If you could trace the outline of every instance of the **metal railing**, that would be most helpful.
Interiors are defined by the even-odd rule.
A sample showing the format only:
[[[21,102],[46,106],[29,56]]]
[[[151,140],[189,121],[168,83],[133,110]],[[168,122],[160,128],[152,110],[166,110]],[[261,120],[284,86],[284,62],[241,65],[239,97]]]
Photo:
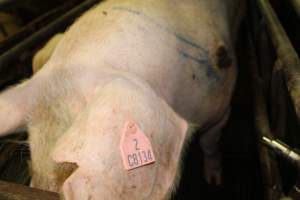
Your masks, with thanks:
[[[263,81],[259,74],[258,70],[259,67],[255,60],[257,60],[256,55],[252,55],[250,60],[254,60],[251,66],[252,70],[254,98],[255,120],[259,139],[262,143],[259,147],[261,167],[263,176],[265,195],[265,200],[278,200],[284,197],[279,169],[275,154],[283,156],[292,163],[293,163],[300,173],[299,165],[300,161],[299,153],[277,139],[270,127],[270,121],[267,108],[265,95],[262,84]],[[300,122],[300,62],[299,57],[269,0],[256,0],[256,3],[265,25],[268,31],[268,35],[274,48],[276,55],[276,59],[271,76],[273,80],[282,81],[281,86],[282,87],[286,86],[299,122]],[[288,194],[290,199],[299,200],[300,198],[300,191],[297,189],[299,181],[298,181]],[[298,15],[300,17],[300,0],[289,0],[290,4]],[[271,82],[271,90],[277,90],[277,95],[284,95],[284,91],[274,87],[278,87],[278,83],[272,84]],[[281,137],[284,138],[284,130],[281,130]],[[269,152],[262,144],[268,147],[272,150]],[[255,52],[254,46],[250,51]],[[284,109],[282,114],[286,117],[285,112]]]

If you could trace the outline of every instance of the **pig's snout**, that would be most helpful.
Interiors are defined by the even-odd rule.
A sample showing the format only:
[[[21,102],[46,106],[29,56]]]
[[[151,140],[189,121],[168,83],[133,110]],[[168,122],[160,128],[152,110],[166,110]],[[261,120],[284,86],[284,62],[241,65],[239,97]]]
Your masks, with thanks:
[[[55,171],[58,181],[60,187],[59,191],[63,200],[84,200],[89,199],[83,191],[87,191],[86,187],[87,181],[83,178],[87,176],[81,176],[77,174],[81,172],[79,164],[78,159],[75,159],[77,153],[71,149],[69,145],[68,148],[63,141],[57,145],[54,149],[51,154],[52,159],[57,163],[57,170]],[[74,143],[69,142],[72,148]]]
[[[55,174],[58,186],[59,187],[61,187],[66,180],[78,169],[78,165],[76,163],[64,162],[58,164],[56,169],[55,170]]]
[[[65,161],[64,161],[59,157],[56,159],[55,155],[53,159],[57,162],[61,162],[63,163],[58,163],[58,170],[55,172],[58,180],[58,184],[60,187],[59,191],[61,194],[61,198],[64,200],[88,200],[92,199],[90,195],[90,189],[89,191],[90,184],[91,186],[90,181],[89,176],[88,176],[84,174],[82,169],[79,167],[77,163],[73,163]]]
[[[61,192],[64,200],[91,200],[92,198],[90,188],[91,185],[89,176],[85,175],[81,173],[81,169],[78,169],[74,171],[73,172],[64,182],[62,186]]]

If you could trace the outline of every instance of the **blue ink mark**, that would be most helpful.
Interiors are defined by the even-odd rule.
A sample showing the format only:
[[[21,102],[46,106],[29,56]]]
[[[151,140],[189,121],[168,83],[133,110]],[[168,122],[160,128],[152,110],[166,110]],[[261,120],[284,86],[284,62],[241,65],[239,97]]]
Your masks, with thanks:
[[[207,65],[209,64],[207,59],[203,59],[197,58],[193,56],[186,53],[187,52],[179,51],[180,54],[184,57],[192,60],[202,65],[205,64],[203,65]]]
[[[179,51],[180,55],[181,55],[186,58],[189,59],[193,60],[193,61],[198,63],[199,65],[204,66],[202,65],[206,66],[206,75],[207,77],[215,80],[216,81],[220,81],[221,79],[220,75],[215,71],[217,70],[214,70],[209,61],[206,59],[197,58],[182,51]]]
[[[211,67],[207,67],[206,71],[206,75],[210,78],[214,79],[216,81],[220,81],[221,79],[220,75],[210,66]]]
[[[191,40],[183,36],[179,33],[173,31],[171,28],[165,27],[159,23],[154,19],[151,17],[144,14],[139,11],[135,10],[134,9],[120,6],[115,6],[111,8],[115,10],[121,10],[126,11],[132,13],[136,15],[141,15],[145,19],[150,22],[154,24],[160,28],[160,29],[164,30],[169,33],[174,35],[179,41],[183,42],[188,45],[194,48],[201,50],[204,54],[208,54],[208,51],[203,48],[202,46]]]
[[[203,48],[203,47],[199,45],[194,42],[191,41],[177,33],[175,33],[176,38],[177,38],[183,42],[184,42],[195,48],[200,49],[202,51],[204,52],[202,53],[208,54],[208,51]]]
[[[134,14],[139,15],[141,14],[139,11],[131,9],[132,8],[128,8],[120,6],[115,6],[111,9],[120,10],[122,10],[127,11]]]
[[[174,31],[170,28],[164,26],[151,17],[144,14],[139,11],[135,10],[134,9],[121,6],[115,6],[111,9],[117,10],[121,10],[129,12],[133,14],[142,16],[144,19],[170,34],[172,34],[180,41],[192,47],[201,51],[204,56],[204,57],[208,57],[208,51],[206,50],[200,45],[185,37],[181,34]],[[186,53],[187,52],[179,51],[179,54],[188,59],[190,59],[202,66],[206,66],[206,73],[207,77],[208,77],[215,80],[215,81],[219,81],[221,78],[219,74],[215,71],[208,60],[209,59],[200,59]]]

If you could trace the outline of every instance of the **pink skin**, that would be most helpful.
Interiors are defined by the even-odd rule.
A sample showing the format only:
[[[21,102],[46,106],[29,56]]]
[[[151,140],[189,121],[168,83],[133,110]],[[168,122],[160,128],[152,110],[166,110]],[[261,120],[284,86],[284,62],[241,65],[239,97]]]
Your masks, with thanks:
[[[142,89],[126,80],[118,79],[108,84],[102,88],[96,98],[82,115],[75,121],[74,125],[59,140],[52,154],[52,156],[56,162],[71,162],[75,163],[80,167],[63,183],[63,192],[66,199],[88,199],[88,196],[96,197],[100,195],[102,199],[161,199],[172,185],[175,180],[177,168],[176,162],[179,158],[180,151],[179,147],[183,145],[183,141],[187,127],[187,123],[179,117],[159,98],[149,90]],[[129,171],[125,170],[123,165],[119,148],[123,126],[127,120],[132,120],[137,122],[151,141],[156,159],[155,163]],[[68,143],[68,150],[64,147]],[[111,95],[111,91],[114,91],[114,96]],[[172,137],[177,134],[176,138]]]
[[[208,182],[221,182],[220,153],[217,148],[221,130],[228,116],[229,104],[235,81],[236,72],[232,40],[239,18],[236,14],[238,10],[232,2],[242,2],[242,0],[233,0],[227,3],[222,0],[200,1],[196,0],[176,1],[175,5],[173,0],[148,1],[132,0],[108,0],[86,13],[71,26],[58,43],[50,59],[30,80],[5,92],[0,95],[0,135],[5,135],[18,128],[28,127],[30,133],[29,140],[32,155],[33,187],[60,192],[65,199],[72,200],[99,199],[104,200],[133,199],[164,199],[175,187],[179,177],[177,173],[181,165],[180,158],[184,142],[190,137],[187,133],[188,122],[194,123],[201,127],[213,125],[201,139],[200,143],[204,153],[205,167],[205,176]],[[119,148],[123,126],[129,119],[137,123],[150,140],[156,159],[155,163],[129,171],[125,170],[122,161],[121,153]]]

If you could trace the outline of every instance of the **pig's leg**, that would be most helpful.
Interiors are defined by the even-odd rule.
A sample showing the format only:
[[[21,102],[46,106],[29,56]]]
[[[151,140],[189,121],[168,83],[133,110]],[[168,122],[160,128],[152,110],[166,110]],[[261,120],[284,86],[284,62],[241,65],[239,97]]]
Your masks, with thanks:
[[[26,120],[29,108],[29,97],[28,99],[29,94],[26,92],[29,92],[28,87],[28,82],[24,82],[24,83],[9,89],[1,93],[0,98],[0,136],[3,136],[8,134],[17,129],[23,128],[26,124]]]
[[[203,134],[200,138],[200,144],[203,151],[204,159],[204,173],[206,181],[211,184],[214,183],[218,186],[221,182],[222,169],[221,166],[221,154],[219,149],[220,145],[219,144],[221,136],[221,130],[226,123],[228,119],[230,113],[229,109],[223,116],[220,121]]]

